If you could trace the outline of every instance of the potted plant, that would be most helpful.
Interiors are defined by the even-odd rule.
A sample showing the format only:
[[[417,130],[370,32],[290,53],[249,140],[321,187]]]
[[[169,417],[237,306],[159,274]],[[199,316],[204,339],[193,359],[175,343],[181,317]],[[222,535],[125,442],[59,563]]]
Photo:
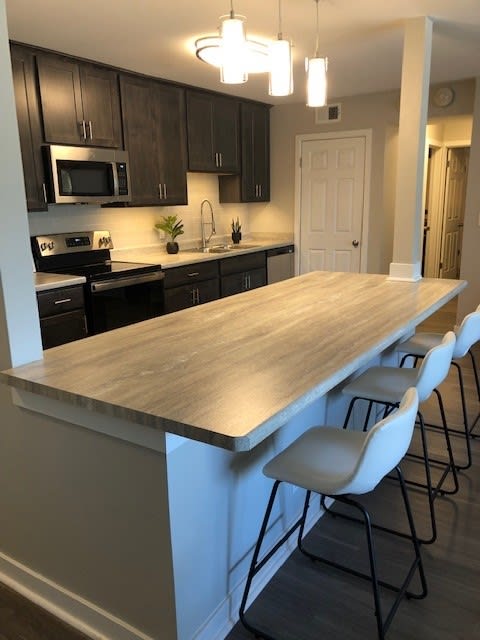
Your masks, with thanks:
[[[232,226],[232,240],[234,244],[238,244],[241,240],[242,236],[241,231],[241,225],[238,216],[236,220],[232,219],[231,228]]]
[[[179,246],[175,239],[184,233],[182,220],[178,220],[177,215],[170,215],[168,216],[163,216],[162,220],[155,224],[155,228],[166,233],[170,238],[166,245],[167,254],[176,254],[179,250]]]

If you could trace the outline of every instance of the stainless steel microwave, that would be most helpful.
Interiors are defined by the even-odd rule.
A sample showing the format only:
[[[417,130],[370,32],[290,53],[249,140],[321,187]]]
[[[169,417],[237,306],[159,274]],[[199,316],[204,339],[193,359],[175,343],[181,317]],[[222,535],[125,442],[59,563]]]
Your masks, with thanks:
[[[61,204],[82,203],[90,204],[123,203],[131,200],[128,152],[122,150],[81,147],[73,147],[58,145],[46,145],[43,149],[45,162],[47,186],[47,199],[49,203]]]

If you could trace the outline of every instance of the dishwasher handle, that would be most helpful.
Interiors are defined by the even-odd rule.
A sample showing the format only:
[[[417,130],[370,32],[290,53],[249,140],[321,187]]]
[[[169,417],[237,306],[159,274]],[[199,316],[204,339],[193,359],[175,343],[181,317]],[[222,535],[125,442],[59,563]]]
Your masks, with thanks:
[[[290,246],[285,246],[271,249],[267,250],[267,258],[272,257],[277,255],[290,254],[294,253],[294,246],[292,245],[288,245]]]

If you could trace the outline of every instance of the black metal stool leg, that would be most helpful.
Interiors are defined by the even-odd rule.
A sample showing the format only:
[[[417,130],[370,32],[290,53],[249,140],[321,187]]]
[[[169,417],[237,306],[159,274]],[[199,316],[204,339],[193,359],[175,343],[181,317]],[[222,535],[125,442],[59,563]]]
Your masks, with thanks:
[[[468,352],[471,359],[476,384],[477,394],[478,401],[480,402],[480,383],[478,371],[476,364],[475,356],[474,356],[473,352],[470,348]],[[473,431],[477,425],[479,421],[480,417],[480,411],[477,415],[470,428],[469,433],[472,438],[478,437],[478,435],[473,433]]]
[[[449,468],[452,471],[454,483],[454,490],[448,490],[442,489],[442,493],[447,494],[454,494],[458,492],[459,486],[457,472],[452,450],[449,432],[442,397],[438,389],[434,389],[435,394],[436,394],[439,406],[447,449],[449,462],[446,470],[447,472],[437,485],[437,489],[440,489],[442,483],[448,472]]]
[[[458,382],[460,391],[462,410],[464,427],[463,432],[459,430],[450,430],[456,433],[461,433],[465,438],[467,454],[467,460],[466,464],[458,465],[457,463],[456,468],[459,470],[465,470],[471,467],[472,463],[472,458],[469,427],[464,385],[462,370],[460,365],[456,362],[452,361],[452,365],[456,368],[458,376]]]

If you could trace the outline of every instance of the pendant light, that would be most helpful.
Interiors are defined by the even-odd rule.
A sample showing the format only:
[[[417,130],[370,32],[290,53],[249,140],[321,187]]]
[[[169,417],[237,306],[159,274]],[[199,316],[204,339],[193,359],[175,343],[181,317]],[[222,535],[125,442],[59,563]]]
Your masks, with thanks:
[[[291,43],[287,40],[283,39],[282,28],[281,0],[278,1],[278,26],[278,38],[270,43],[269,48],[270,67],[269,82],[269,95],[274,96],[285,96],[293,94],[293,79],[292,58]]]
[[[327,86],[327,76],[328,58],[318,56],[319,44],[319,35],[318,0],[314,0],[316,4],[316,40],[315,57],[308,59],[307,57],[305,60],[307,76],[307,106],[312,107],[320,107],[325,106],[326,102]]]
[[[221,16],[221,25],[220,29],[221,43],[221,55],[220,82],[228,84],[238,84],[245,83],[248,79],[248,75],[245,62],[246,56],[246,41],[243,16],[235,15],[233,7],[233,0],[230,1],[231,7],[229,16]]]

